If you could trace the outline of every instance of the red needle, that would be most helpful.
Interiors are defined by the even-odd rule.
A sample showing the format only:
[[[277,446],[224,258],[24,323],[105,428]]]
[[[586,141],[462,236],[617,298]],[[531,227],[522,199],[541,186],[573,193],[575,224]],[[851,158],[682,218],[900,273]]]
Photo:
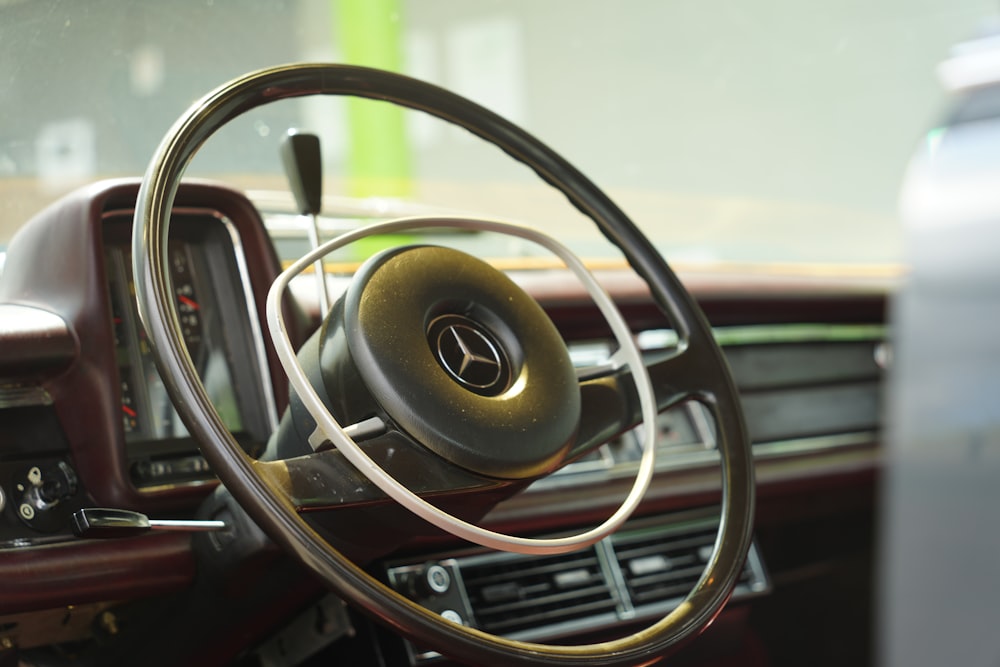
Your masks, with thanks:
[[[178,298],[180,302],[194,310],[198,310],[199,306],[196,302],[188,297],[183,295],[179,295]]]
[[[131,417],[136,417],[137,415],[136,411],[132,409],[126,405],[123,404],[121,407],[122,407],[122,411],[126,414]]]

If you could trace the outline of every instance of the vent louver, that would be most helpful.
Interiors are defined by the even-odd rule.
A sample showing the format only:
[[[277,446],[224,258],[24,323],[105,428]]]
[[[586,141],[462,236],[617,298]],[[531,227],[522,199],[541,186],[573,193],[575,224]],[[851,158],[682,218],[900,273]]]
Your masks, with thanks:
[[[638,612],[646,611],[647,607],[667,604],[671,606],[689,593],[699,579],[711,554],[716,536],[716,528],[712,526],[690,528],[685,532],[641,531],[612,538],[613,546],[626,586],[629,598]],[[754,574],[748,562],[737,585],[737,592],[751,592],[756,584],[751,583]]]
[[[615,613],[616,601],[602,572],[595,550],[589,547],[584,551],[568,554],[528,558],[497,555],[475,558],[462,562],[461,568],[466,592],[479,628],[494,633],[508,635],[594,616],[603,612]]]
[[[613,545],[633,604],[637,608],[650,604],[683,597],[690,591],[702,573],[715,538],[715,531],[709,528],[697,532],[668,539],[661,535],[652,535],[642,538],[631,536]]]

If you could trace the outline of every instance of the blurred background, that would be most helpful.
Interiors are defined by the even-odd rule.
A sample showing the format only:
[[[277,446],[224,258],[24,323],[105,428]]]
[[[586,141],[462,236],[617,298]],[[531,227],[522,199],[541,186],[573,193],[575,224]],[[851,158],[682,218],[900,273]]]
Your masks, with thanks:
[[[188,105],[214,87],[251,69],[300,60],[346,62],[382,67],[426,79],[471,97],[523,126],[557,149],[611,194],[674,260],[896,263],[900,259],[897,196],[907,161],[943,112],[946,99],[934,72],[953,44],[973,34],[995,7],[984,0],[802,3],[791,0],[631,2],[624,5],[590,0],[456,2],[393,0],[178,0],[168,3],[123,3],[110,0],[31,2],[5,0],[0,12],[0,246],[33,213],[65,191],[104,176],[140,176],[161,136]],[[257,109],[228,128],[197,157],[189,173],[221,179],[247,189],[285,190],[277,146],[289,127],[316,132],[322,136],[328,194],[395,197],[547,225],[574,222],[577,215],[529,172],[480,142],[427,117],[369,102],[314,98]]]

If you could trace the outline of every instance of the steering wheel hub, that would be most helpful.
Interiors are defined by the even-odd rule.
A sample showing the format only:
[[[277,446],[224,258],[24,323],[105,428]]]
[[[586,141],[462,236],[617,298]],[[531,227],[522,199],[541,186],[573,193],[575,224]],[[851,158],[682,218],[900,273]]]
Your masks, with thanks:
[[[461,315],[442,315],[431,322],[428,331],[428,340],[437,360],[445,371],[458,383],[474,393],[484,396],[496,396],[504,392],[509,386],[513,375],[510,362],[502,347],[487,329],[472,319]]]
[[[475,473],[501,479],[527,479],[547,472],[556,466],[573,442],[580,417],[580,396],[576,375],[561,336],[541,307],[506,275],[481,260],[453,249],[434,246],[411,246],[389,250],[373,257],[360,268],[345,295],[342,312],[348,351],[361,379],[382,411],[405,432],[443,458]],[[338,328],[327,325],[324,330],[336,338]]]

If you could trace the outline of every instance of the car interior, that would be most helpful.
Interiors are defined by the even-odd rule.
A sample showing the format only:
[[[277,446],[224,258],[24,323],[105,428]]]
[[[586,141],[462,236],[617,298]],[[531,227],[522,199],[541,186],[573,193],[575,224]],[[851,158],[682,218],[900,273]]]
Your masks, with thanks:
[[[138,4],[0,1],[0,661],[0,667],[86,665],[390,666],[667,664],[691,667],[996,664],[995,487],[999,361],[992,155],[1000,68],[987,3],[800,6],[787,0],[758,3],[547,3],[264,0]]]

